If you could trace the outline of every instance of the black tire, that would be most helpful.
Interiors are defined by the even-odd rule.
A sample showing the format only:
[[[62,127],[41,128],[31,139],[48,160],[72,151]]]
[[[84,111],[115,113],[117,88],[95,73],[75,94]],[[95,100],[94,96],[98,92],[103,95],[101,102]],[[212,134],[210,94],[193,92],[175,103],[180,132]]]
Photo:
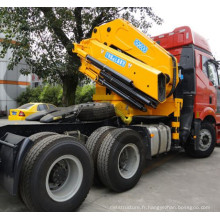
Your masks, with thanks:
[[[113,105],[109,103],[87,103],[85,104],[81,104],[82,109],[81,110],[78,116],[78,118],[82,121],[91,121],[102,120],[110,118],[114,116],[115,116],[115,110]]]
[[[91,158],[88,151],[85,146],[75,140],[74,138],[63,135],[54,135],[46,138],[36,144],[34,148],[31,148],[26,157],[21,171],[23,174],[20,183],[21,195],[23,200],[29,209],[33,211],[72,211],[79,207],[86,197],[92,184],[93,176],[93,166]],[[55,191],[50,188],[49,183],[54,177],[57,167],[60,168],[57,164],[61,161],[65,162],[66,158],[72,158],[71,164],[66,165],[65,169],[75,168],[75,172],[69,172],[64,181],[58,188],[61,190],[66,188],[66,191],[60,191],[61,194],[55,195]],[[65,182],[70,179],[73,180],[77,179],[77,185],[72,184]],[[62,169],[59,174],[62,175],[63,171]],[[70,195],[67,193],[71,193],[71,197],[65,197]],[[76,160],[76,164],[72,163]],[[71,192],[68,190],[74,190]],[[56,185],[55,181],[53,184]],[[60,195],[64,196],[60,197]]]
[[[97,129],[90,135],[86,143],[86,146],[93,160],[94,164],[94,184],[97,185],[101,185],[101,182],[98,175],[97,167],[96,167],[98,155],[99,150],[104,139],[110,131],[117,128],[110,126],[105,126]]]
[[[194,149],[194,141],[192,137],[190,137],[185,145],[185,150],[186,154],[192,157],[197,158],[202,158],[209,157],[212,153],[215,147],[216,141],[216,134],[215,129],[213,125],[207,122],[203,122],[201,125],[200,133],[199,138],[199,145],[197,150]]]
[[[146,150],[144,145],[142,141],[142,137],[135,131],[130,129],[124,128],[119,128],[109,132],[109,134],[105,137],[98,153],[97,166],[99,176],[103,184],[108,187],[112,190],[118,192],[122,192],[130,189],[136,185],[140,178],[144,167],[145,161]],[[128,148],[130,152],[136,152],[135,156],[130,156],[133,155],[129,153],[128,162],[124,170],[120,168],[122,156],[122,151],[124,154],[124,149],[128,150]],[[131,162],[133,157],[133,163]],[[136,156],[136,160],[134,159]]]
[[[44,138],[48,138],[46,137],[58,134],[54,132],[40,132],[35,134],[34,134],[29,137],[29,138],[33,143],[32,147],[34,147],[36,143],[44,139]],[[23,202],[23,199],[21,195],[22,194],[24,194],[23,189],[24,188],[20,188],[19,195],[19,196]],[[20,179],[23,179],[25,174],[24,172],[21,172],[20,177]]]
[[[34,134],[29,137],[29,139],[33,142],[33,146],[39,141],[44,139],[45,138],[49,136],[55,135],[58,133],[52,132],[40,132],[35,134]]]

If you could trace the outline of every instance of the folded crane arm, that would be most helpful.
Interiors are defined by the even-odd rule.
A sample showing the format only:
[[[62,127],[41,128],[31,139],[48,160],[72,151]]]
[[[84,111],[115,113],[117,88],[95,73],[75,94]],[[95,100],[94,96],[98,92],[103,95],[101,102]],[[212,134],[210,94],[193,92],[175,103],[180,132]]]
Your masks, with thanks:
[[[138,30],[128,22],[121,19],[118,19],[95,28],[91,38],[82,41],[78,44],[74,43],[73,52],[77,54],[81,60],[80,72],[86,75],[97,83],[122,99],[117,101],[124,101],[130,105],[128,107],[135,108],[144,113],[148,108],[153,109],[157,109],[158,106],[171,100],[169,97],[173,97],[172,95],[178,83],[178,73],[177,62],[175,58],[160,46]],[[111,99],[108,93],[103,90],[97,89],[99,97],[103,97],[108,96],[108,98],[111,103]],[[175,106],[173,108],[169,112],[174,112]],[[173,99],[172,106],[175,105]]]

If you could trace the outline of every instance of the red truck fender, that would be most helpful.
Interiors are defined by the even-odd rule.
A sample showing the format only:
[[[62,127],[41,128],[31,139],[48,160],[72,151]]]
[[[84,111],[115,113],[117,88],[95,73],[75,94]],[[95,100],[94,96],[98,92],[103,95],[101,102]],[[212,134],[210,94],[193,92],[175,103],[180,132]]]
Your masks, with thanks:
[[[199,117],[202,121],[208,116],[212,116],[216,122],[216,115],[214,111],[211,107],[206,107],[206,109],[205,107],[201,113],[200,113]]]

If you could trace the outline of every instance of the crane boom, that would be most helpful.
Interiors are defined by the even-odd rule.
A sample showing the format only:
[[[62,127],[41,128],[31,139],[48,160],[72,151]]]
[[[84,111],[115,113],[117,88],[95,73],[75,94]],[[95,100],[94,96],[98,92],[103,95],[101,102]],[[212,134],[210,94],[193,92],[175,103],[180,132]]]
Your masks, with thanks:
[[[85,39],[78,44],[74,43],[73,52],[77,54],[81,60],[80,72],[86,75],[96,82],[96,92],[93,98],[95,101],[108,102],[113,103],[117,112],[126,122],[127,118],[139,115],[162,116],[167,116],[173,113],[176,122],[177,122],[180,115],[180,111],[182,103],[182,99],[174,98],[173,93],[179,81],[177,60],[168,52],[158,44],[142,33],[128,22],[120,18],[95,28],[90,39]],[[173,127],[178,128],[179,123],[173,123]],[[178,134],[175,138],[178,139]]]
[[[91,38],[96,40],[110,47],[120,51],[160,71],[166,75],[169,81],[167,85],[166,91],[168,96],[174,91],[175,87],[178,83],[178,72],[176,59],[171,54],[158,44],[150,38],[141,32],[127,21],[120,19],[116,19],[116,20],[109,22],[98,27],[94,28],[93,33]]]

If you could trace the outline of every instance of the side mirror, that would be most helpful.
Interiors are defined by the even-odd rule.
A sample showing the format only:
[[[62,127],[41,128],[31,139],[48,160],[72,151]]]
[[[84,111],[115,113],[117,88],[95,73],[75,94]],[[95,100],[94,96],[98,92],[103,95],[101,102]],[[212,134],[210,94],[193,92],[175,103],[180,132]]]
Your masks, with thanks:
[[[213,81],[210,80],[209,83],[210,86],[214,86],[215,85]]]

